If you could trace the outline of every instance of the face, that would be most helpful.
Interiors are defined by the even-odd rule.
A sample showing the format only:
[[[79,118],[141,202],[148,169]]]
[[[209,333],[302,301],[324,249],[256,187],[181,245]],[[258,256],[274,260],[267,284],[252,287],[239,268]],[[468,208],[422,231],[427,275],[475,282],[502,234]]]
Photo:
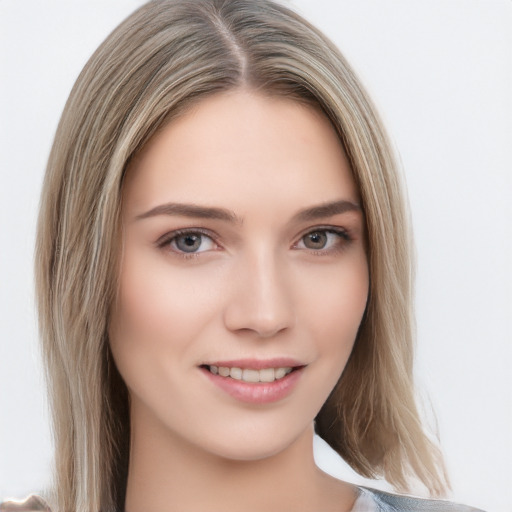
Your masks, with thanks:
[[[283,98],[272,98],[241,90],[211,96],[157,133],[131,165],[125,180],[122,217],[124,244],[120,273],[119,296],[110,326],[111,347],[116,364],[130,392],[132,432],[156,431],[164,438],[187,443],[215,455],[238,460],[251,460],[273,455],[285,449],[311,427],[312,422],[345,368],[365,309],[368,290],[368,273],[364,242],[364,224],[358,194],[345,153],[330,122],[314,109]]]

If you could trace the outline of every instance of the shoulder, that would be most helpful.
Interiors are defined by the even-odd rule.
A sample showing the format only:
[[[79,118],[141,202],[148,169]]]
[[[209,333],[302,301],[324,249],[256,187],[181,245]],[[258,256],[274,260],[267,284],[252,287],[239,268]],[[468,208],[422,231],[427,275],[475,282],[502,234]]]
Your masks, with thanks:
[[[361,501],[366,500],[371,500],[375,505],[375,512],[484,512],[480,510],[469,506],[458,504],[443,500],[434,500],[393,494],[377,490],[364,487],[359,488]],[[354,512],[358,511],[358,507],[354,507]]]
[[[31,495],[23,501],[14,500],[0,503],[0,512],[52,512],[48,505],[40,496],[35,495]]]

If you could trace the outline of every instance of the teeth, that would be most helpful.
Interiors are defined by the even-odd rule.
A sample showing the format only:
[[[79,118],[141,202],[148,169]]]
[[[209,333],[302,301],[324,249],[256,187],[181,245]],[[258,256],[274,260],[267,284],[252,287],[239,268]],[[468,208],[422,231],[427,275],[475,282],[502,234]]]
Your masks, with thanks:
[[[230,377],[236,380],[242,380],[242,378],[243,374],[242,369],[234,367],[230,369],[230,374],[229,372]]]
[[[292,371],[292,367],[267,368],[259,370],[251,369],[243,369],[236,367],[228,368],[230,367],[219,367],[212,365],[207,368],[211,371],[210,372],[216,375],[217,374],[223,377],[230,377],[234,379],[252,383],[263,382],[273,382],[274,380],[278,380],[286,376]]]
[[[258,372],[259,374],[259,380],[262,382],[273,382],[275,379],[275,372],[274,368],[270,368],[266,369],[263,369]]]
[[[286,368],[277,368],[275,371],[275,378],[278,379],[279,379],[285,376],[286,374]]]
[[[247,382],[259,382],[260,380],[260,372],[257,370],[248,369],[244,369],[242,373],[242,380],[246,381]]]

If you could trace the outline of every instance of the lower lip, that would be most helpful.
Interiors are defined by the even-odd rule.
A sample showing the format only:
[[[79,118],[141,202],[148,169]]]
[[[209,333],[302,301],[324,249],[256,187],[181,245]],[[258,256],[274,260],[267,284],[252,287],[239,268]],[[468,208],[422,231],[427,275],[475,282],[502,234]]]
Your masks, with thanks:
[[[291,393],[299,380],[305,367],[296,369],[281,379],[270,382],[265,382],[251,383],[231,378],[213,374],[205,368],[200,369],[210,380],[213,383],[229,395],[237,400],[249,403],[262,404],[276,402],[285,398]]]

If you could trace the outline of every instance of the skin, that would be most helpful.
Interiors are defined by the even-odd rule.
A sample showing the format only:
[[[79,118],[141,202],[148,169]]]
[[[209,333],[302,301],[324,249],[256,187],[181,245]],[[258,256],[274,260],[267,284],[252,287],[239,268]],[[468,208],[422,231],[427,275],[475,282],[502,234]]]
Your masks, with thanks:
[[[132,438],[126,502],[127,512],[255,510],[350,511],[356,496],[354,487],[329,477],[315,466],[312,449],[313,421],[346,365],[366,305],[369,281],[364,239],[364,221],[347,157],[330,122],[317,110],[287,99],[264,96],[244,89],[211,96],[158,132],[130,165],[124,186],[122,222],[124,242],[118,299],[110,327],[111,351],[130,392]],[[207,362],[247,358],[262,360],[290,356],[304,366],[292,391],[280,400],[265,404],[242,402],[213,384],[200,365]],[[221,208],[237,219],[207,218],[178,209],[164,213],[158,207],[169,203]],[[302,210],[342,200],[351,206],[346,212],[319,211],[314,219],[299,215]],[[196,233],[194,252],[182,252],[192,240],[175,232],[183,228]]]

